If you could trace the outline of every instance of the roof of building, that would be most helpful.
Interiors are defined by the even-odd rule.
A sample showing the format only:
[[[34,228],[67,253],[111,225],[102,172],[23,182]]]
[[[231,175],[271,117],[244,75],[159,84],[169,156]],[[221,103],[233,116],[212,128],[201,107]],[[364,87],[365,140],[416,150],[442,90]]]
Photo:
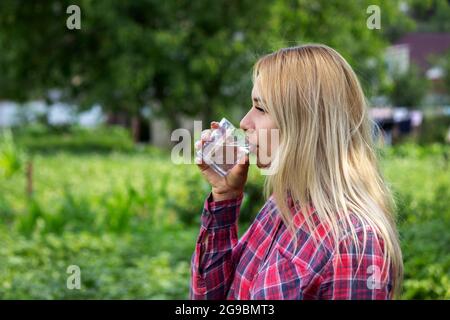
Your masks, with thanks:
[[[420,66],[423,71],[427,70],[432,66],[429,62],[430,56],[437,55],[441,55],[445,53],[450,50],[450,33],[423,33],[415,32],[413,33],[409,33],[405,35],[395,42],[395,45],[408,45],[410,52],[410,57],[413,62]]]

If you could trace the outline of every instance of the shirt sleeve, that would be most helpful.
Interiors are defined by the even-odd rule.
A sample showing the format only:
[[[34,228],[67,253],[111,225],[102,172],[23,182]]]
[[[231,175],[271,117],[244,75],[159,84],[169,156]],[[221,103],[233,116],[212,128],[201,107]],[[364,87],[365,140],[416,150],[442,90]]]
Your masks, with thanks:
[[[233,249],[238,242],[237,225],[243,194],[236,198],[218,201],[213,201],[212,197],[212,193],[206,198],[201,218],[201,225],[194,252],[191,261],[191,270],[190,299],[225,299],[234,275],[235,266],[233,253]]]
[[[392,285],[388,265],[383,265],[385,260],[383,254],[383,241],[375,236],[373,232],[368,230],[364,241],[363,231],[358,232],[358,236],[360,241],[365,244],[365,248],[364,252],[357,254],[352,245],[344,246],[345,241],[341,245],[341,254],[334,253],[323,274],[323,281],[321,282],[319,299],[347,300],[351,299],[356,300],[386,300],[391,299],[392,293]]]

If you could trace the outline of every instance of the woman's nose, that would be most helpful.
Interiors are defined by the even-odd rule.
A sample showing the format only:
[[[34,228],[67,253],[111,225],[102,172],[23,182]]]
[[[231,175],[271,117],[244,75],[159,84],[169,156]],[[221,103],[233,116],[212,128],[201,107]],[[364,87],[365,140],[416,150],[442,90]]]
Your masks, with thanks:
[[[249,114],[248,112],[240,122],[240,128],[245,131],[253,128],[252,122],[250,118]]]

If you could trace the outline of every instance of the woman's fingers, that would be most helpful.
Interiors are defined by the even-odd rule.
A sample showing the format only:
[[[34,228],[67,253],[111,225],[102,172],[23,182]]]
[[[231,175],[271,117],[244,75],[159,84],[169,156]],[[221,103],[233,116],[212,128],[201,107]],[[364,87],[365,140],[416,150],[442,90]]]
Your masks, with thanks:
[[[202,171],[207,169],[210,167],[199,157],[195,157],[195,162],[197,165]]]
[[[211,131],[210,129],[206,129],[201,132],[201,136],[199,141],[198,139],[194,144],[194,148],[197,150],[200,150],[205,142],[208,141],[211,133]]]
[[[239,175],[241,175],[247,172],[248,171],[249,163],[249,159],[248,155],[246,155],[240,159],[238,163],[232,170],[235,173]]]
[[[215,121],[212,121],[210,125],[211,129],[206,129],[201,132],[201,135],[200,140],[195,143],[195,147],[196,149],[200,149],[203,144],[210,139],[210,138],[212,131],[213,130],[218,128],[219,127],[219,123]]]
[[[212,121],[211,124],[211,129],[215,129],[219,128],[219,122],[215,121]]]
[[[196,141],[194,145],[195,149],[199,150],[205,142],[207,142],[210,138],[212,131],[213,130],[219,128],[219,123],[215,121],[212,121],[210,125],[211,129],[206,129],[201,132],[201,135],[200,140]]]
[[[201,132],[201,137],[200,139],[204,142],[209,140],[211,135],[211,129],[206,129]]]
[[[241,158],[238,163],[238,165],[248,165],[249,163],[249,155],[247,154]]]

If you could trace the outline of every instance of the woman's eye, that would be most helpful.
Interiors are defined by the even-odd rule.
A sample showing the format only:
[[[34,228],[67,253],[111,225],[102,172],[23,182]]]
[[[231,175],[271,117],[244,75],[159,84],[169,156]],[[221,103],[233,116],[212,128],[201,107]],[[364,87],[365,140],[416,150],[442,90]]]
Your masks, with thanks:
[[[265,110],[259,107],[255,106],[255,108],[259,111],[264,113],[265,111]]]

